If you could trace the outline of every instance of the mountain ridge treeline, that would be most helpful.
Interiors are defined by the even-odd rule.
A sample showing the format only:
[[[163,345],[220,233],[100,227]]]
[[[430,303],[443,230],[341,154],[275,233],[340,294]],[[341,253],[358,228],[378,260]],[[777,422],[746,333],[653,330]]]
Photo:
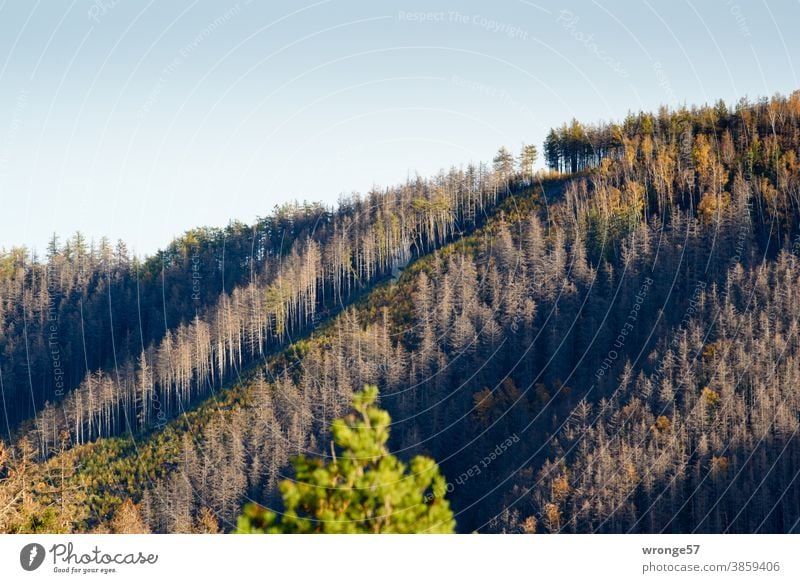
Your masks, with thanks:
[[[74,444],[127,431],[137,432],[172,417],[177,409],[223,385],[271,349],[316,323],[363,290],[425,252],[468,231],[484,220],[483,213],[514,190],[525,187],[523,178],[507,179],[481,165],[443,173],[428,182],[418,178],[403,186],[342,201],[334,213],[319,205],[283,206],[251,228],[237,223],[224,230],[194,229],[142,264],[129,259],[121,242],[113,252],[106,241],[91,250],[79,234],[60,247],[54,238],[45,264],[26,262],[17,250],[0,259],[6,270],[3,317],[10,331],[0,336],[7,415],[10,420],[34,416],[43,456],[58,443],[61,431],[68,431]],[[24,321],[26,339],[15,338],[15,326]],[[58,400],[58,407],[45,405]]]

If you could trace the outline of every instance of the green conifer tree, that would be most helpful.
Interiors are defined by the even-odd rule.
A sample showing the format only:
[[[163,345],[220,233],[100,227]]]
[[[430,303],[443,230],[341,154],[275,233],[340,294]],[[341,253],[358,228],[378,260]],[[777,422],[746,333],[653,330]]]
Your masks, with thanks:
[[[296,480],[285,480],[280,486],[285,508],[281,516],[256,504],[247,505],[238,520],[237,533],[452,533],[456,524],[445,497],[446,483],[435,462],[429,458],[417,455],[407,466],[389,453],[386,445],[389,438],[390,415],[375,405],[379,389],[368,385],[363,392],[354,395],[353,404],[354,412],[332,423],[333,442],[338,449],[330,461],[302,456],[295,458]]]

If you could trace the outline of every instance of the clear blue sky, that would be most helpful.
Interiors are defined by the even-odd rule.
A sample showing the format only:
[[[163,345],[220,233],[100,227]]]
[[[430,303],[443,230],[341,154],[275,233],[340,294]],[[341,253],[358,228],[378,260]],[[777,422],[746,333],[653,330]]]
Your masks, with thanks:
[[[431,174],[442,167],[489,159],[499,146],[541,141],[548,128],[575,117],[586,122],[621,118],[627,111],[789,92],[798,86],[800,3],[733,0],[555,2],[502,0],[492,2],[299,0],[266,2],[89,0],[62,1],[0,0],[0,249],[23,244],[42,251],[52,231],[64,237],[79,229],[91,237],[123,238],[140,254],[153,252],[177,234],[196,225],[224,226],[230,218],[251,221],[285,200],[304,199],[334,203],[340,194],[403,181],[411,173]]]

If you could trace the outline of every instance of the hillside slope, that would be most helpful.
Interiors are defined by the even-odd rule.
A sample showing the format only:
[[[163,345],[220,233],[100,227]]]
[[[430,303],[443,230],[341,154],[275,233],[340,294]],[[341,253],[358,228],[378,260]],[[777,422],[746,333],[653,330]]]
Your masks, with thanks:
[[[234,386],[213,396],[165,425],[138,428],[135,437],[115,437],[79,445],[67,431],[55,457],[25,468],[37,502],[5,526],[14,529],[121,529],[122,516],[135,516],[144,527],[165,532],[229,530],[244,500],[276,505],[276,482],[286,476],[288,458],[301,451],[326,456],[328,422],[343,412],[353,391],[370,382],[381,386],[382,405],[393,414],[392,450],[403,459],[424,452],[437,459],[450,483],[450,499],[461,532],[789,532],[798,530],[798,431],[800,406],[797,318],[800,314],[798,214],[800,195],[800,93],[729,109],[725,105],[631,116],[621,124],[564,127],[551,133],[544,150],[550,165],[576,171],[562,178],[503,177],[519,185],[485,211],[491,216],[454,242],[451,235],[422,246],[401,275],[387,258],[379,278],[354,305],[286,335],[282,351],[264,355]],[[295,294],[283,312],[268,308],[273,333],[306,309]],[[436,233],[436,197],[410,204]],[[193,399],[175,401],[175,412],[202,396],[198,390]]]

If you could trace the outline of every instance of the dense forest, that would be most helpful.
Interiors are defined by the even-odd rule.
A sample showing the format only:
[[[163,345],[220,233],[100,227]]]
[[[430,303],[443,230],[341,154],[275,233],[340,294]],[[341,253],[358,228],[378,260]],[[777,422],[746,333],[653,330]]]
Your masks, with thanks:
[[[165,422],[193,402],[228,383],[270,351],[309,329],[412,260],[478,226],[490,209],[511,192],[510,178],[472,166],[425,181],[420,178],[397,189],[342,201],[335,211],[316,205],[286,205],[251,227],[236,223],[223,230],[198,229],[187,233],[162,252],[142,263],[128,257],[124,243],[89,245],[80,233],[61,246],[54,236],[44,262],[18,248],[0,257],[2,296],[0,355],[8,424],[5,432],[10,436],[18,422],[33,418],[32,429],[43,456],[58,443],[61,431],[68,431],[74,444],[128,432],[137,432]],[[514,190],[521,188],[525,181],[515,176]]]
[[[785,97],[630,115],[622,122],[588,126],[575,121],[549,132],[542,151],[548,170],[533,171],[538,149],[525,145],[517,156],[503,147],[490,165],[472,165],[343,201],[334,209],[309,204],[285,206],[253,224],[191,231],[151,258],[130,257],[123,242],[90,244],[79,233],[62,245],[55,237],[43,259],[17,248],[0,255],[0,378],[5,414],[0,456],[0,530],[14,532],[231,532],[246,501],[277,509],[280,480],[293,477],[290,461],[299,454],[333,457],[330,422],[348,412],[354,393],[367,384],[380,387],[380,405],[392,415],[389,450],[401,460],[426,455],[440,463],[458,532],[800,532],[800,340],[797,336],[800,297],[800,91]]]

